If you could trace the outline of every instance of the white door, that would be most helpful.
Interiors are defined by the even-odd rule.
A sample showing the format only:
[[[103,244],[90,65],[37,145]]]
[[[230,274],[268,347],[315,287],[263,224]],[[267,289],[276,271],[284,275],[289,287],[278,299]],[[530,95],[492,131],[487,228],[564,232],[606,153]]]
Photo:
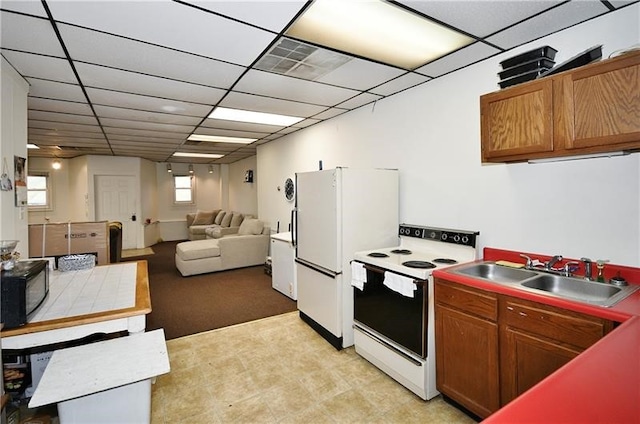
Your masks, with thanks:
[[[121,222],[123,227],[122,234],[122,249],[132,249],[137,247],[137,235],[136,231],[137,227],[136,204],[135,188],[136,178],[132,176],[112,176],[100,175],[95,177],[96,221],[117,221]]]

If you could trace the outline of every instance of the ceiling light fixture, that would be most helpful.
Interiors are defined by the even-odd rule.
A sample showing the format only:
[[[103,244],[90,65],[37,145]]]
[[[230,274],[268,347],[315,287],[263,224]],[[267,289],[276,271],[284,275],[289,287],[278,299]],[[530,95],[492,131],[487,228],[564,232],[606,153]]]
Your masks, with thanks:
[[[208,167],[208,171],[210,174],[214,173],[214,169],[213,165],[210,164]]]
[[[39,147],[38,146],[34,144],[28,143],[27,145],[27,149],[39,149]]]
[[[191,134],[186,140],[193,141],[213,142],[226,143],[230,143],[249,144],[257,140],[256,138],[230,137],[226,136],[201,135],[196,134]]]
[[[472,43],[474,39],[430,20],[384,1],[315,0],[312,4],[287,31],[286,35],[369,59],[399,67],[403,69],[412,70],[442,56]]]
[[[168,173],[172,173],[172,168],[171,164],[167,164],[167,171]]]
[[[281,126],[289,126],[294,124],[303,120],[305,118],[299,117],[251,111],[218,107],[209,115],[209,118],[216,119],[236,121],[263,124]]]
[[[194,173],[194,168],[192,164],[189,164],[188,169],[189,173],[192,174]]]
[[[56,170],[62,169],[61,168],[61,161],[57,159],[55,159],[52,163],[52,168]]]
[[[194,152],[177,152],[172,155],[175,157],[189,157],[206,158],[217,159],[222,157],[225,155],[219,154],[195,153],[196,152]]]

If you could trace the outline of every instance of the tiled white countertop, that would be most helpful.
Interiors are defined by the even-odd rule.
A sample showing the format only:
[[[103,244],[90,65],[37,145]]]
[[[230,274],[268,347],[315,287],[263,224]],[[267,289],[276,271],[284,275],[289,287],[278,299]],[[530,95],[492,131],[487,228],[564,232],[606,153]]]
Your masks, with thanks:
[[[2,331],[3,349],[21,349],[58,343],[73,340],[97,333],[112,333],[126,330],[131,333],[144,332],[146,324],[145,316],[151,311],[147,265],[146,260],[138,261],[99,266],[87,270],[63,272],[55,271],[50,273],[50,292],[44,303],[25,326]]]
[[[137,264],[134,262],[113,266],[99,266],[86,270],[64,272],[54,271],[50,273],[50,289],[49,294],[43,305],[29,321],[29,323],[56,319],[126,308],[135,306]]]

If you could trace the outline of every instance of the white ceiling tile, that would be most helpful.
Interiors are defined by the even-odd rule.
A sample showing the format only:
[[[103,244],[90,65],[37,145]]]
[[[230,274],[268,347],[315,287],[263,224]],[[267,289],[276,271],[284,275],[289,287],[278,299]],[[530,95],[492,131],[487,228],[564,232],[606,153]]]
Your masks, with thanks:
[[[61,57],[66,57],[51,24],[48,20],[40,18],[29,17],[17,14],[3,12],[1,16],[1,47],[5,48]]]
[[[334,117],[345,113],[349,111],[346,109],[334,108],[330,108],[323,112],[314,116],[315,119],[321,119],[321,120],[333,118]]]
[[[97,125],[97,122],[94,116],[79,115],[60,113],[41,111],[36,111],[28,110],[28,119],[57,122],[80,124],[89,125]]]
[[[370,90],[372,93],[385,96],[391,95],[398,92],[417,85],[432,79],[426,76],[414,73],[407,73],[399,77],[383,84]]]
[[[86,102],[86,98],[83,93],[79,85],[75,84],[57,82],[35,78],[27,78],[29,85],[29,96],[63,100],[82,102]]]
[[[188,1],[188,3],[194,4],[206,9],[246,22],[250,23],[275,32],[280,32],[296,15],[302,8],[306,2],[301,0],[273,1],[266,0],[256,1],[215,1]]]
[[[63,24],[59,24],[59,28],[71,57],[76,60],[122,69],[184,81],[222,88],[229,88],[244,71],[244,67],[170,49],[120,37]]]
[[[45,136],[49,137],[54,136],[72,138],[94,138],[103,139],[104,137],[98,126],[94,132],[88,131],[79,131],[53,130],[37,128],[29,128],[28,131],[30,137],[33,136],[37,137],[41,136]]]
[[[235,90],[245,92],[252,92],[266,96],[297,101],[326,106],[332,106],[356,95],[358,91],[318,83],[262,71],[251,70],[236,85]]]
[[[477,42],[473,44],[419,68],[415,71],[433,77],[437,77],[460,68],[484,59],[493,55],[500,53],[500,50],[481,42]]]
[[[382,98],[383,97],[370,93],[363,93],[354,97],[336,106],[346,109],[353,109],[369,103],[373,102]]]
[[[295,124],[291,127],[300,128],[305,128],[316,124],[322,121],[319,117],[318,119],[312,118],[308,118]],[[321,112],[321,113],[315,116],[319,116],[323,115],[328,116],[326,111]],[[344,110],[340,110],[339,114],[344,112]],[[328,109],[330,110],[337,111],[337,109]]]
[[[162,124],[194,126],[200,122],[202,118],[198,117],[194,117],[165,113],[158,113],[108,106],[94,105],[94,108],[101,122],[106,118],[128,120],[139,122],[157,124]]]
[[[190,131],[178,131],[170,132],[162,130],[150,130],[127,128],[121,125],[115,126],[105,125],[104,128],[106,134],[110,137],[113,135],[136,136],[145,137],[156,137],[160,139],[174,139],[179,137],[185,139],[190,133]],[[121,124],[120,122],[115,120],[110,124]]]
[[[619,8],[636,2],[639,0],[609,0],[609,4],[610,2],[614,7]]]
[[[53,122],[49,120],[43,120],[30,117],[28,121],[28,126],[29,130],[35,128],[56,131],[90,132],[103,133],[95,119],[93,124],[79,124],[60,122]]]
[[[216,104],[224,94],[223,90],[197,85],[125,71],[81,63],[77,63],[76,67],[83,83],[89,87],[109,89],[138,94],[210,105]]]
[[[3,50],[2,54],[24,77],[32,77],[52,80],[76,84],[77,80],[68,61],[64,59],[19,52]]]
[[[269,133],[277,131],[284,127],[280,126],[262,124],[249,123],[234,121],[214,119],[209,118],[205,120],[201,126],[209,128],[217,128],[234,130],[243,131],[248,131],[264,133]]]
[[[194,127],[189,125],[167,124],[156,122],[147,122],[123,119],[111,118],[99,118],[103,126],[116,127],[127,129],[136,129],[158,131],[166,131],[176,133],[188,134],[192,131]]]
[[[221,101],[220,106],[231,108],[248,110],[260,112],[282,114],[291,116],[304,117],[311,116],[325,109],[327,107],[277,99],[235,92],[232,92]]]
[[[563,29],[599,15],[608,11],[608,8],[600,2],[592,1],[573,1],[555,8],[550,11],[526,21],[515,27],[508,29],[488,38],[487,41],[503,48],[508,49]]]
[[[503,29],[531,16],[541,12],[560,3],[565,0],[530,0],[524,1],[502,0],[491,0],[425,1],[402,1],[402,3],[424,14],[451,25],[478,37],[485,37]]]
[[[165,1],[119,1],[116,8],[112,1],[48,2],[54,19],[140,40],[238,64],[247,65],[253,62],[258,54],[264,50],[275,37],[272,33],[184,5],[175,2]]]
[[[353,59],[348,62],[320,78],[316,81],[340,86],[362,90],[366,90],[406,73],[406,71],[388,66],[360,59]]]
[[[184,136],[180,135],[172,135],[168,133],[169,135],[163,138],[158,137],[157,134],[144,136],[140,135],[122,134],[114,134],[107,130],[108,137],[110,142],[148,143],[171,144],[181,144],[184,140]]]
[[[90,107],[87,103],[82,103],[65,101],[46,99],[42,98],[28,97],[28,108],[32,110],[49,111],[63,113],[75,114],[93,116],[93,113]]]
[[[3,9],[10,10],[33,15],[45,17],[47,16],[44,8],[41,1],[37,1],[33,0],[29,1],[21,0],[2,0],[1,6]]]
[[[205,116],[212,110],[212,106],[184,102],[134,94],[93,88],[87,88],[87,92],[91,101],[95,105],[112,106],[127,109],[145,110],[150,112],[169,113],[179,115],[183,115],[201,118]]]

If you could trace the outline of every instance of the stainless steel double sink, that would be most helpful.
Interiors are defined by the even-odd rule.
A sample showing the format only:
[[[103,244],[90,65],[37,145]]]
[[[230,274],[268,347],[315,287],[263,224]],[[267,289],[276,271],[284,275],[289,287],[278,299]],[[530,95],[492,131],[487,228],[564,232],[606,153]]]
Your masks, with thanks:
[[[488,281],[522,290],[604,307],[610,307],[627,297],[638,289],[638,285],[616,286],[606,283],[591,281],[574,277],[569,277],[531,270],[506,267],[491,261],[463,265],[447,271],[449,272]]]

